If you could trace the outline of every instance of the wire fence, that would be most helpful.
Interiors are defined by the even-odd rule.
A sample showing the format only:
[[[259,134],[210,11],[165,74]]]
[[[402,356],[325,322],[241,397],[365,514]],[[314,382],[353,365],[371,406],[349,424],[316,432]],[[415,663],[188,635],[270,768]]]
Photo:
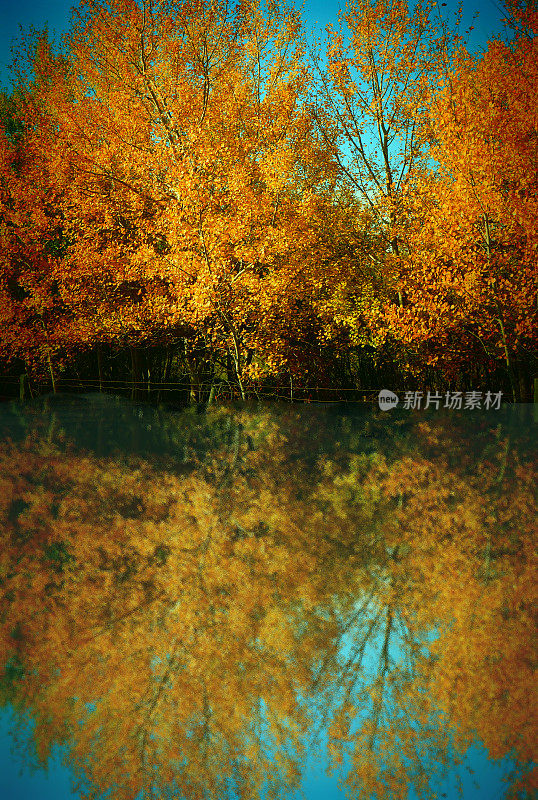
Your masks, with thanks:
[[[387,391],[387,386],[377,388],[343,387],[320,385],[295,385],[291,382],[261,386],[245,382],[243,396],[239,385],[222,379],[217,382],[201,381],[195,384],[187,379],[162,381],[143,379],[111,379],[95,377],[57,377],[53,387],[51,379],[43,378],[30,378],[26,373],[17,377],[13,375],[0,376],[0,402],[18,399],[22,401],[46,394],[68,392],[76,393],[87,392],[119,394],[136,401],[165,402],[167,393],[171,402],[178,402],[183,406],[193,405],[204,406],[219,402],[254,401],[312,404],[333,404],[378,405],[380,392]],[[391,386],[389,390],[400,397],[415,393],[426,395],[426,388],[395,388]],[[534,403],[538,405],[538,378],[534,386]],[[504,403],[510,402],[509,396],[502,392]],[[445,388],[441,393],[447,395],[454,393]],[[434,395],[440,390],[433,388]]]
[[[55,381],[56,389],[108,392],[114,391],[136,393],[138,398],[151,397],[165,392],[190,394],[193,392],[200,397],[208,396],[213,387],[215,400],[228,400],[241,399],[241,392],[238,386],[225,381],[212,384],[206,381],[195,385],[189,380],[168,381],[121,379],[108,379],[96,377],[82,378],[57,377]],[[341,387],[313,385],[295,385],[291,382],[286,384],[270,384],[264,387],[247,384],[244,389],[249,399],[278,400],[289,402],[334,402],[367,403],[376,401],[381,388],[370,389],[353,387]],[[39,395],[52,389],[50,379],[29,379],[25,376],[14,376],[0,376],[0,386],[13,388],[11,395],[22,394]],[[333,397],[319,397],[323,393]],[[18,385],[20,392],[14,390]],[[24,389],[22,383],[25,378]]]

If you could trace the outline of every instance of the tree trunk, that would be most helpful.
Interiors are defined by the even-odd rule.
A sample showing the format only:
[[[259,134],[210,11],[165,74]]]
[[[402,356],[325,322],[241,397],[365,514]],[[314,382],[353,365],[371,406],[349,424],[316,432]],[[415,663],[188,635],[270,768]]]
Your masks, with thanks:
[[[47,359],[52,385],[53,392],[55,395],[57,391],[56,386],[56,382],[53,368],[50,343],[47,328],[43,319],[41,319],[42,328],[45,336],[45,340],[47,348]]]
[[[232,362],[234,367],[236,381],[239,387],[241,398],[244,402],[246,400],[246,396],[241,376],[242,368],[240,346],[237,335],[232,330],[233,349],[228,348],[230,353]]]
[[[97,346],[97,362],[99,382],[99,392],[102,393],[103,391],[103,372],[102,355],[101,346],[99,343]]]
[[[166,384],[168,383],[170,375],[171,367],[173,359],[173,353],[172,349],[169,345],[166,349],[165,357],[164,370],[161,379],[161,384],[165,384],[164,390],[166,390]],[[159,389],[157,398],[158,402],[161,402],[161,397],[163,388],[162,385]]]
[[[142,384],[142,362],[140,349],[136,347],[130,347],[132,374],[132,383],[131,400],[139,400],[141,396]]]
[[[28,375],[25,373],[20,376],[20,401],[23,402],[26,398],[26,391],[29,387],[28,380]]]
[[[50,353],[50,349],[49,348],[48,355],[48,362],[49,370],[51,378],[52,386],[53,393],[56,394],[57,392],[55,377]]]
[[[516,394],[515,379],[510,358],[506,339],[504,327],[500,313],[497,321],[500,327],[507,371],[512,393],[512,399],[515,404],[516,401]]]
[[[200,390],[200,379],[198,366],[194,356],[190,356],[188,351],[187,340],[184,339],[185,359],[189,376],[190,387],[189,392],[189,400],[190,404],[195,404],[199,402]]]
[[[528,403],[532,402],[532,384],[528,361],[523,357],[513,361],[513,367],[516,378],[517,385],[519,389],[519,402]]]
[[[216,392],[215,379],[214,375],[213,378],[211,386],[207,403],[208,406],[212,405],[214,401]]]

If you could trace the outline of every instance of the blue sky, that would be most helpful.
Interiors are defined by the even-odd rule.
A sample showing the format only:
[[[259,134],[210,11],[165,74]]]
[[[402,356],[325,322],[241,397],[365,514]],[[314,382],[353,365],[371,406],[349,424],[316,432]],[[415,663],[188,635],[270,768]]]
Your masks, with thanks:
[[[0,26],[0,83],[5,89],[10,86],[7,67],[11,60],[10,48],[13,39],[18,36],[19,25],[41,28],[47,23],[50,31],[56,31],[59,35],[66,31],[68,27],[73,0],[0,0],[0,18],[3,22]],[[500,4],[500,0],[463,0],[464,17],[463,22],[463,30],[473,24],[474,29],[469,40],[469,45],[472,50],[479,50],[485,46],[487,41],[492,35],[502,30]],[[307,28],[322,31],[328,23],[336,23],[338,11],[345,4],[340,0],[306,0],[303,14]],[[446,12],[454,9],[458,3],[453,0],[447,0]],[[480,13],[477,22],[471,21],[476,10]]]

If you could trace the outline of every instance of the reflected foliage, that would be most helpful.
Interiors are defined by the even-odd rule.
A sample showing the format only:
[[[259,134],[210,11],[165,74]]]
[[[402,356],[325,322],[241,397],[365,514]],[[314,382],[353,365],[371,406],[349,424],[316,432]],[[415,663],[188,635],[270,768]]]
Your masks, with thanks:
[[[433,797],[435,785],[475,740],[484,743],[493,759],[510,755],[519,766],[507,789],[512,798],[532,791],[535,754],[536,580],[536,464],[532,425],[519,408],[480,414],[344,414],[336,410],[287,407],[221,408],[202,415],[88,397],[42,399],[26,407],[6,406],[0,444],[0,704],[9,703],[34,722],[35,756],[46,765],[53,744],[61,742],[84,797],[146,797],[227,798],[285,797],[301,784],[306,757],[318,747],[350,797],[406,798],[411,786],[420,797]]]

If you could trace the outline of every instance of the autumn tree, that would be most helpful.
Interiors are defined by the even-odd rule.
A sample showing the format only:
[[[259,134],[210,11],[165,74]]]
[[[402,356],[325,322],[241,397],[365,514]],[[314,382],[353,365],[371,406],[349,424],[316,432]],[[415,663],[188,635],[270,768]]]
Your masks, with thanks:
[[[439,91],[433,96],[428,119],[429,158],[437,162],[436,170],[410,176],[407,187],[411,211],[404,234],[410,267],[404,280],[409,303],[405,309],[387,308],[386,320],[399,339],[420,344],[425,361],[454,376],[472,359],[483,366],[486,376],[496,364],[504,362],[514,400],[530,400],[532,376],[536,374],[537,310],[536,298],[538,289],[536,219],[537,210],[536,111],[537,101],[536,18],[530,13],[526,15],[516,9],[514,13],[523,25],[510,42],[492,41],[483,57],[474,58],[462,52]]]
[[[61,367],[72,332],[70,315],[62,295],[63,280],[59,263],[67,242],[63,231],[61,216],[55,207],[58,194],[54,189],[50,165],[43,161],[41,149],[26,121],[24,95],[18,91],[2,97],[0,137],[1,166],[0,171],[0,222],[2,238],[0,253],[0,314],[2,322],[2,333],[0,337],[0,355],[7,360],[21,358],[27,370],[48,371],[55,389],[55,371]]]
[[[63,54],[55,55],[45,40],[40,41],[30,62],[35,78],[27,76],[20,83],[28,87],[25,117],[43,161],[53,170],[58,190],[55,204],[70,244],[62,263],[62,279],[76,322],[75,336],[80,343],[122,339],[133,346],[168,330],[188,339],[201,333],[212,352],[227,354],[243,397],[243,373],[257,351],[268,357],[265,331],[282,299],[304,296],[305,271],[315,249],[310,220],[321,212],[326,196],[326,156],[301,103],[309,84],[299,14],[283,5],[209,3],[93,1],[76,9]],[[290,300],[290,314],[297,305]]]
[[[317,55],[319,79],[318,96],[313,104],[313,111],[327,147],[337,158],[342,179],[372,215],[385,244],[382,250],[370,254],[374,276],[365,282],[359,278],[355,327],[361,327],[361,321],[371,308],[370,324],[382,340],[386,333],[377,313],[379,300],[393,302],[395,295],[401,308],[403,300],[400,272],[401,242],[395,226],[403,212],[402,188],[409,173],[415,166],[422,150],[419,134],[431,88],[445,68],[459,40],[441,19],[434,21],[434,3],[417,3],[411,13],[406,2],[387,0],[351,0],[340,17],[338,30],[328,26],[327,69],[322,68]],[[352,270],[346,283],[353,287],[357,280]],[[345,293],[345,283],[338,290]]]

